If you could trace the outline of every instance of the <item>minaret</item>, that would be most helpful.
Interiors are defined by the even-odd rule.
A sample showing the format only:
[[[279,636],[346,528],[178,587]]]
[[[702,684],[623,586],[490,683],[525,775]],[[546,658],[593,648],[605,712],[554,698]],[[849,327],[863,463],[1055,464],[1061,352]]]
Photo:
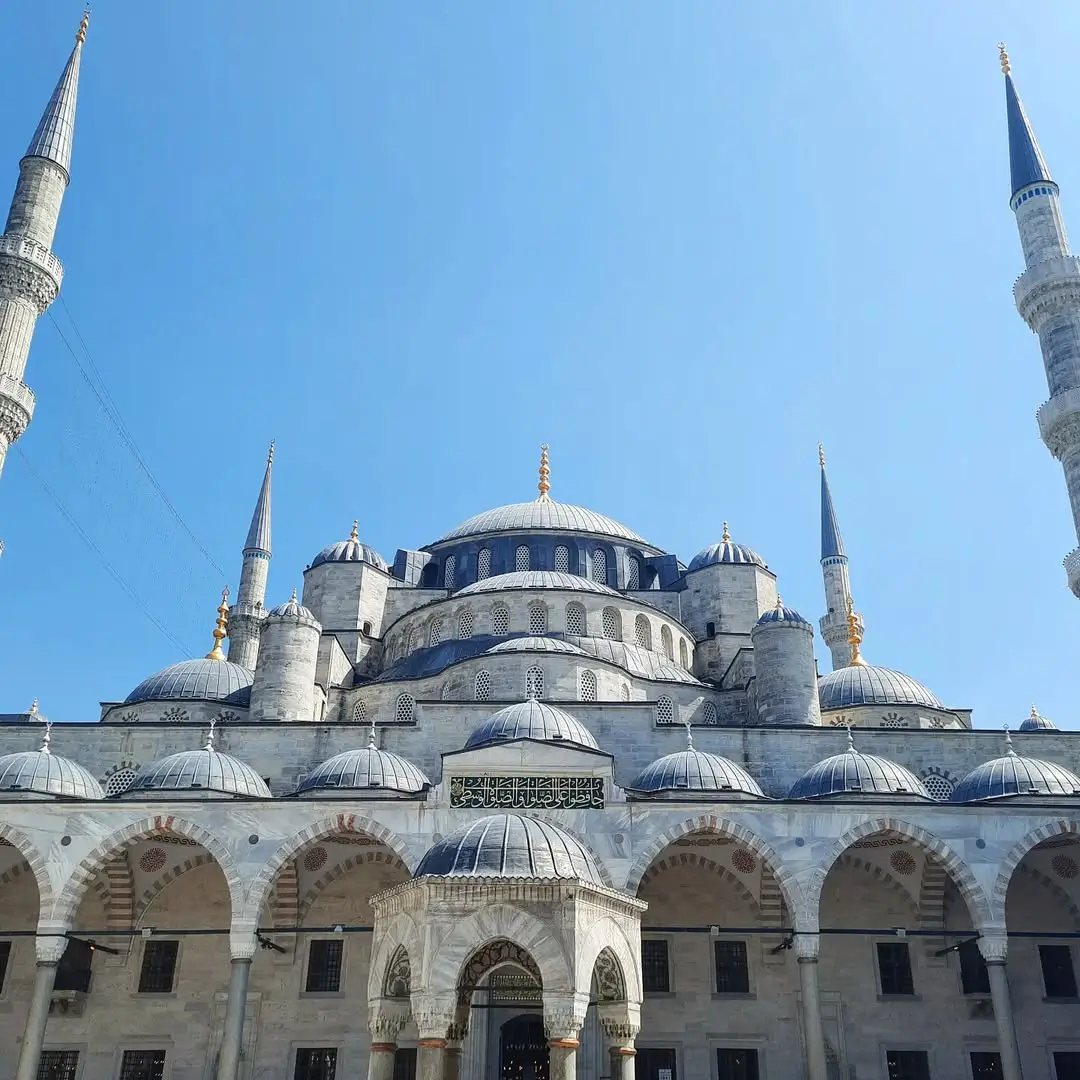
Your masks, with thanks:
[[[236,603],[229,611],[228,632],[229,641],[228,660],[250,670],[255,670],[259,646],[260,629],[265,613],[264,607],[269,563],[271,556],[271,483],[274,446],[273,441],[269,449],[264,476],[244,547],[242,568]]]
[[[34,410],[34,394],[22,380],[36,323],[58,294],[64,272],[51,248],[64,193],[68,184],[81,56],[89,18],[88,11],[83,17],[73,49],[20,166],[19,177],[0,244],[0,473],[9,447],[27,429]]]
[[[1077,536],[1080,541],[1080,259],[1071,254],[1059,204],[1059,188],[1051,177],[1015,87],[1005,46],[998,46],[1005,83],[1012,193],[1010,203],[1017,221],[1026,267],[1014,286],[1014,298],[1021,317],[1039,337],[1050,397],[1036,413],[1041,436],[1051,453],[1062,462]],[[1076,548],[1063,560],[1071,592],[1080,597],[1080,548]]]
[[[818,447],[821,483],[821,560],[827,611],[819,622],[822,637],[830,649],[832,670],[848,666],[851,662],[852,648],[849,639],[848,613],[852,603],[847,559],[836,516],[826,473],[823,446],[819,443]],[[862,617],[856,616],[860,627]]]

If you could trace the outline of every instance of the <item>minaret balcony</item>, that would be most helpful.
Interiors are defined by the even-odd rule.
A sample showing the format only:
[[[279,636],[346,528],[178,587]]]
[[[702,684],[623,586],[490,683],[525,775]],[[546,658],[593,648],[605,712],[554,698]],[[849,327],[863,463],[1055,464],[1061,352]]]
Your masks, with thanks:
[[[1080,307],[1080,257],[1067,255],[1041,261],[1028,268],[1016,281],[1013,288],[1014,298],[1018,312],[1033,330],[1037,329],[1035,322],[1038,316],[1066,307]]]
[[[1036,415],[1042,439],[1054,456],[1060,460],[1071,447],[1080,444],[1080,388],[1071,388],[1053,396],[1038,409]]]
[[[1073,594],[1080,598],[1080,548],[1075,549],[1066,556],[1063,562],[1067,577],[1069,587]]]
[[[0,398],[5,399],[8,403],[13,404],[24,413],[28,423],[33,414],[36,400],[35,395],[31,388],[19,380],[7,375],[0,374]]]
[[[28,237],[4,234],[0,236],[0,256],[7,255],[26,261],[42,269],[53,279],[57,293],[59,291],[63,277],[63,267],[60,261],[49,248]]]

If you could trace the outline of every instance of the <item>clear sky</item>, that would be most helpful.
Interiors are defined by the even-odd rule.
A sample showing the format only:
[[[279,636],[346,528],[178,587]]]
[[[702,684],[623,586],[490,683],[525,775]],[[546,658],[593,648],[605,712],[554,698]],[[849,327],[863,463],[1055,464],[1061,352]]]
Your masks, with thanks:
[[[360,520],[361,536],[391,560],[397,547],[420,547],[478,510],[534,497],[539,442],[551,443],[553,496],[611,515],[684,560],[719,536],[723,519],[778,572],[783,598],[815,621],[822,612],[816,442],[824,441],[869,660],[910,672],[982,726],[1018,725],[1033,701],[1063,727],[1080,727],[1080,603],[1068,594],[1060,559],[1076,544],[1060,468],[1040,443],[1033,413],[1047,395],[1037,341],[1015,315],[1010,288],[1023,265],[1009,202],[1004,95],[994,43],[1008,41],[1016,80],[1062,194],[1066,218],[1080,234],[1080,18],[1073,4],[779,1],[756,4],[619,0],[391,4],[104,0],[96,6],[84,55],[73,168],[55,248],[67,271],[63,297],[98,371],[158,480],[233,587],[269,440],[277,438],[270,601],[285,600],[315,553]],[[54,720],[89,720],[157,668],[207,651],[223,575],[176,524],[118,439],[47,315],[40,321],[26,376],[39,398],[33,425],[17,446],[174,642],[120,588],[13,450],[0,483],[0,711],[22,711],[36,695]],[[53,1],[5,6],[0,18],[0,171],[10,192],[19,160],[66,58],[82,9]],[[88,364],[59,302],[50,312]]]

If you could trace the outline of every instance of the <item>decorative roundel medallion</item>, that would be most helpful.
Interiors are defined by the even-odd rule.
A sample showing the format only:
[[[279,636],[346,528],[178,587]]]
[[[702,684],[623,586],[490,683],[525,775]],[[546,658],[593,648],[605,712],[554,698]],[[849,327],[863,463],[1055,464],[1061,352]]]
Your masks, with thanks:
[[[166,852],[161,847],[153,847],[146,850],[139,859],[139,866],[145,872],[150,873],[154,873],[161,869],[165,864],[167,860]]]
[[[890,857],[890,865],[895,872],[902,875],[910,875],[916,870],[916,861],[910,853],[901,849],[893,852]]]
[[[748,874],[754,872],[757,867],[757,859],[752,853],[744,849],[740,848],[734,851],[731,856],[731,862],[733,867],[741,873]]]
[[[306,870],[314,872],[319,870],[327,863],[327,853],[325,847],[316,847],[309,851],[304,858],[304,865]]]
[[[1059,854],[1053,857],[1051,865],[1055,874],[1062,879],[1075,879],[1080,873],[1080,868],[1075,859],[1068,855],[1064,854]]]

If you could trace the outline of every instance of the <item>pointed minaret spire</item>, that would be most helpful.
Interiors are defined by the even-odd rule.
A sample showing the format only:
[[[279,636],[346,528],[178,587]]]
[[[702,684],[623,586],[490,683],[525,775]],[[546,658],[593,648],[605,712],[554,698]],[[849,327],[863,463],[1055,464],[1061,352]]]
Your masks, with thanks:
[[[823,445],[818,443],[821,495],[821,563],[827,607],[827,613],[819,621],[822,636],[830,650],[833,671],[852,663],[852,649],[848,613],[851,606],[851,594],[848,561],[841,536],[826,472]],[[861,629],[861,617],[855,614],[857,625]]]
[[[244,547],[245,554],[249,551],[264,554],[268,559],[271,555],[271,490],[272,468],[275,449],[275,442],[271,441],[268,453],[264,476]]]
[[[823,445],[819,442],[818,446],[821,480],[821,559],[846,556],[837,520],[826,472]]]
[[[64,170],[66,180],[70,170],[82,48],[85,42],[89,19],[89,10],[84,12],[76,38],[74,47],[26,152],[25,157],[36,157],[49,160]]]
[[[998,47],[1002,72],[1005,78],[1006,102],[1012,190],[1013,195],[1034,183],[1054,183],[1016,89],[1011,73],[1011,67],[1005,45],[1000,43]]]
[[[269,562],[271,558],[271,488],[275,443],[271,441],[267,457],[264,475],[243,550],[242,568],[236,603],[230,612],[228,657],[230,661],[250,670],[254,670],[258,654],[259,637],[265,602]]]

